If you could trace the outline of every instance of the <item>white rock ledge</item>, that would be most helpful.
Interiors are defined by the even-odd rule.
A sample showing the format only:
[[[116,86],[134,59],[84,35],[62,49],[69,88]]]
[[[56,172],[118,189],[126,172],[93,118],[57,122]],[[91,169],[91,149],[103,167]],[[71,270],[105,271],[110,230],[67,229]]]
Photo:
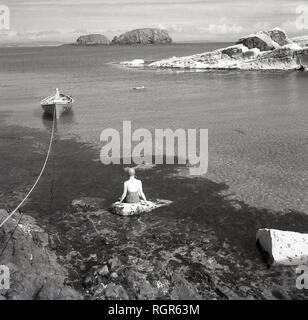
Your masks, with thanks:
[[[135,60],[127,61],[120,62],[120,64],[128,67],[140,67],[144,66],[145,62],[143,59],[133,59]]]
[[[277,28],[267,31],[260,31],[255,34],[249,35],[240,39],[237,44],[229,47],[194,55],[181,57],[173,57],[150,63],[148,66],[152,68],[198,69],[239,70],[305,70],[307,67],[303,61],[308,55],[308,47],[306,47],[305,42],[294,41],[288,38],[287,34],[282,30]]]
[[[295,232],[283,231],[272,229],[259,229],[257,233],[256,238],[258,244],[263,252],[265,252],[268,256],[267,262],[272,265],[303,265],[308,264],[308,234],[304,234]]]
[[[137,215],[143,213],[150,212],[160,207],[169,206],[172,202],[173,201],[157,199],[155,202],[149,201],[146,203],[142,201],[138,203],[121,203],[117,202],[113,204],[112,205],[110,211],[113,213],[123,216],[128,216]]]

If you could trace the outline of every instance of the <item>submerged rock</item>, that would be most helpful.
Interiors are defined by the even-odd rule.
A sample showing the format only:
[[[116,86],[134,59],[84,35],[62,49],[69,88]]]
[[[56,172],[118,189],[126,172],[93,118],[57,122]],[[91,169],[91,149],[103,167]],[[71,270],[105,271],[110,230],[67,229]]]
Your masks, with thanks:
[[[172,42],[172,40],[167,31],[165,30],[154,28],[145,28],[141,29],[137,29],[124,33],[119,36],[114,37],[111,44],[130,45],[139,44],[143,45],[150,44],[168,44]]]
[[[160,207],[166,206],[171,204],[172,202],[173,201],[165,200],[158,200],[154,202],[149,201],[146,203],[142,201],[138,203],[121,203],[117,202],[113,204],[112,205],[110,211],[113,213],[124,216],[130,216],[152,211]]]
[[[110,44],[110,40],[105,36],[100,34],[90,34],[88,35],[84,35],[79,37],[76,41],[76,45],[83,45],[87,46],[94,45],[108,45]]]
[[[98,274],[102,276],[106,276],[109,275],[109,270],[107,265],[104,265],[98,272]]]
[[[116,300],[128,300],[129,298],[124,288],[120,285],[114,284],[116,283],[109,283],[104,290],[104,294],[107,299]]]
[[[182,275],[178,274],[174,274],[172,278],[173,282],[175,283],[174,288],[171,294],[171,298],[177,300],[202,300],[202,298],[198,293],[195,287],[185,279]]]
[[[112,271],[116,271],[123,265],[120,259],[116,256],[115,256],[111,258],[110,258],[108,262],[109,267],[110,265],[110,270]]]
[[[283,231],[271,229],[259,229],[256,236],[258,246],[260,247],[262,252],[266,254],[266,259],[269,264],[274,265],[303,265],[308,263],[308,234],[303,234],[295,232]]]
[[[100,209],[103,208],[104,204],[104,199],[100,198],[86,197],[81,197],[83,198],[73,200],[71,206],[72,204],[72,208],[76,211],[95,211]]]

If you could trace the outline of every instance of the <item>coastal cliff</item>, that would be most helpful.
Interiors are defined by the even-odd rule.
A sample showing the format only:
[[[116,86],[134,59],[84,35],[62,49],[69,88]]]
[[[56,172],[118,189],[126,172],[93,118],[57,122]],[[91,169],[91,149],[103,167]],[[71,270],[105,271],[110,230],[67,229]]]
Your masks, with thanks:
[[[154,62],[148,65],[149,67],[158,68],[202,69],[229,69],[252,70],[302,70],[304,67],[302,63],[302,58],[308,55],[308,47],[302,46],[292,40],[290,40],[285,32],[278,28],[267,31],[260,31],[255,34],[249,35],[238,40],[236,45],[216,50],[211,52],[207,52],[184,57],[174,57]]]
[[[138,44],[136,45],[158,44],[168,44],[172,42],[172,40],[167,31],[165,30],[154,28],[145,28],[141,29],[137,29],[124,33],[119,36],[114,37],[112,41],[112,44],[124,45],[131,45]]]
[[[79,46],[85,45],[83,46],[98,45],[108,45],[110,44],[110,40],[105,36],[100,34],[90,34],[88,35],[84,35],[79,37],[76,41],[75,45],[81,45]]]

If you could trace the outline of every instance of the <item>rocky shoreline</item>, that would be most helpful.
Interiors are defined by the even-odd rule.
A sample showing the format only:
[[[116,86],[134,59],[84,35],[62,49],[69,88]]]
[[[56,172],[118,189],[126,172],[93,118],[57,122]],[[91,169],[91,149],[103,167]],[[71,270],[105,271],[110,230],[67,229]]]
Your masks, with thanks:
[[[307,299],[307,292],[295,289],[295,281],[297,277],[294,267],[267,268],[257,251],[255,239],[256,231],[263,227],[307,233],[308,220],[307,214],[294,211],[278,212],[252,207],[227,195],[227,186],[223,183],[218,183],[205,179],[192,179],[178,174],[179,166],[147,166],[138,172],[145,186],[145,193],[155,199],[170,198],[172,204],[141,215],[126,217],[112,214],[108,209],[122,191],[120,181],[124,179],[123,167],[118,165],[104,166],[96,160],[97,152],[90,147],[71,140],[59,140],[54,146],[54,155],[40,184],[22,210],[26,213],[20,222],[18,213],[0,234],[2,244],[16,225],[20,224],[0,263],[12,267],[12,291],[1,292],[0,299],[91,299],[95,300],[136,299]],[[0,201],[2,208],[14,208],[20,201],[36,175],[32,168],[40,167],[44,155],[35,151],[41,151],[42,145],[32,141],[47,142],[48,136],[38,131],[16,127],[1,132],[4,137],[13,132],[17,138],[24,135],[25,139],[2,139],[2,147],[6,147],[6,155],[0,162],[6,168],[10,162],[15,183],[9,175],[1,186]],[[16,158],[16,147],[22,154],[31,149],[26,158]],[[8,214],[3,210],[1,220]],[[35,139],[28,139],[31,134]],[[68,186],[67,177],[71,179]],[[84,152],[81,157],[81,147]],[[57,159],[53,164],[55,154]]]
[[[73,300],[82,299],[82,295],[68,285],[68,272],[58,261],[57,255],[49,248],[49,236],[42,228],[37,225],[36,220],[27,215],[21,215],[16,213],[14,217],[8,220],[0,231],[1,247],[1,251],[7,243],[7,245],[0,260],[0,265],[4,265],[9,268],[10,274],[10,288],[6,290],[0,288],[0,300]],[[4,220],[8,214],[6,210],[0,210],[0,221]]]
[[[306,45],[306,40],[302,38],[289,39],[285,31],[276,28],[268,31],[260,31],[255,34],[249,35],[238,40],[235,45],[209,52],[182,57],[174,57],[152,62],[147,64],[146,62],[141,63],[141,59],[130,61],[120,63],[130,67],[169,68],[183,69],[218,70],[303,70],[308,66],[302,61],[304,57],[308,57],[308,48]]]
[[[112,300],[185,299],[191,300],[212,299],[234,300],[243,299],[255,300],[264,299],[305,299],[305,293],[297,291],[294,284],[296,278],[295,269],[290,267],[269,270],[265,266],[243,254],[240,249],[227,239],[222,240],[210,226],[191,227],[185,220],[170,219],[168,224],[153,224],[149,229],[147,221],[156,219],[149,214],[135,217],[120,217],[105,209],[105,199],[85,197],[72,201],[72,205],[61,216],[62,231],[48,234],[38,226],[32,217],[25,215],[19,223],[19,214],[7,224],[1,235],[3,240],[18,223],[18,228],[0,263],[7,265],[11,271],[11,290],[1,291],[0,299],[73,299]],[[240,202],[235,202],[230,210],[239,213],[245,208]],[[7,215],[6,211],[0,210],[1,219]],[[174,232],[185,228],[185,233]]]

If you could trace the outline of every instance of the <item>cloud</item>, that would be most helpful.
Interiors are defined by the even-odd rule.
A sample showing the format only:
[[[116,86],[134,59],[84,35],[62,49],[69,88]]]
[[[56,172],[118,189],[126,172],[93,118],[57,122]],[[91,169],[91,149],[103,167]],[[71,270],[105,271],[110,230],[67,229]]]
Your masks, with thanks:
[[[14,30],[4,31],[0,32],[0,42],[5,43],[19,42],[36,41],[54,41],[61,42],[61,40],[66,39],[69,41],[82,34],[86,34],[88,32],[85,30],[71,30],[65,29],[63,30],[46,30],[42,31],[34,30]]]
[[[285,29],[289,33],[300,33],[295,27],[295,22],[297,17],[296,8],[303,1],[297,0],[263,0],[251,1],[247,6],[247,0],[8,0],[11,11],[11,29],[16,30],[15,38],[21,39],[56,40],[64,42],[75,41],[74,37],[86,33],[102,33],[111,38],[116,35],[131,29],[146,27],[157,26],[167,29],[175,41],[190,40],[203,40],[232,41],[241,36],[260,30],[266,30],[277,26]],[[45,30],[55,25],[60,30]],[[10,38],[15,36],[11,33]]]
[[[235,23],[228,22],[226,17],[222,17],[224,18],[219,19],[217,23],[212,23],[205,25],[183,24],[158,24],[153,26],[156,27],[168,30],[171,35],[176,39],[180,36],[182,38],[189,39],[189,37],[197,39],[197,38],[205,40],[215,40],[215,38],[219,40],[225,39],[231,36],[231,37],[235,38],[245,33],[245,28],[242,26]]]
[[[274,25],[270,22],[266,21],[260,21],[256,23],[255,22],[254,27],[256,31],[263,30],[268,30],[272,28],[273,26]]]
[[[239,34],[244,31],[244,28],[240,25],[235,24],[237,23],[229,24],[227,23],[227,19],[224,17],[219,20],[218,24],[213,24],[213,23],[208,26],[208,31],[212,34],[222,35],[235,34]]]

